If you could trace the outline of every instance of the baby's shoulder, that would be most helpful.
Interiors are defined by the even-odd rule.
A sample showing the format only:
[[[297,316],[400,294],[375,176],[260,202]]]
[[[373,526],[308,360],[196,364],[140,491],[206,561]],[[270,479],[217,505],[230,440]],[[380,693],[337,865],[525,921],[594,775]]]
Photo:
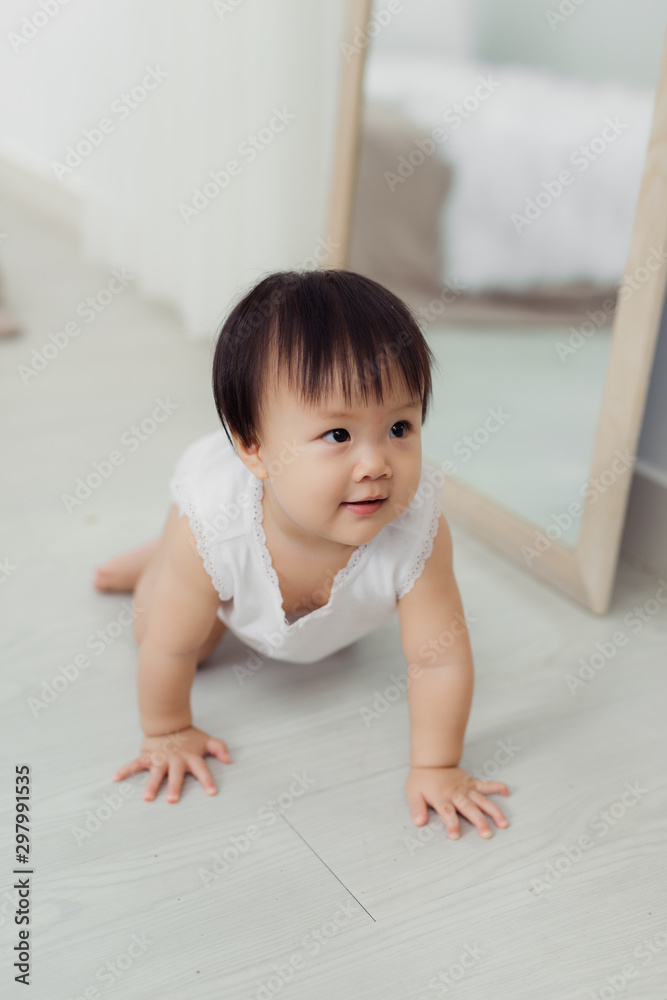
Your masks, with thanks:
[[[170,484],[171,495],[180,512],[186,514],[199,540],[209,545],[218,542],[227,541],[247,534],[253,511],[259,482],[246,467],[229,441],[222,428],[193,442],[184,452],[178,462]]]

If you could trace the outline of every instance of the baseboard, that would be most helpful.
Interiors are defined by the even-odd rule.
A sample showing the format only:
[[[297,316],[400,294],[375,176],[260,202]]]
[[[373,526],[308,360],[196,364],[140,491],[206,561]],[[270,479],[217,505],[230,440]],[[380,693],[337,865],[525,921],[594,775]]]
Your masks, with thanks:
[[[632,482],[620,552],[621,558],[659,576],[667,572],[667,474],[661,470],[642,459],[637,459]]]

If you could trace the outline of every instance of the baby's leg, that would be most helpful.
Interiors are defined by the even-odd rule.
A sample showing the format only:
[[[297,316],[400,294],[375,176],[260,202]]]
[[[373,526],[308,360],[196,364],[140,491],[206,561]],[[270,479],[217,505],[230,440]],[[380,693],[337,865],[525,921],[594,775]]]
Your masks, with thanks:
[[[133,592],[140,576],[160,544],[160,539],[155,539],[143,545],[116,556],[100,566],[96,568],[93,583],[96,589],[105,592]]]
[[[115,581],[122,579],[133,586],[122,588],[134,590],[134,605],[144,611],[149,608],[152,594],[166,555],[170,538],[179,518],[178,507],[172,505],[161,537],[141,547],[117,557],[101,569],[108,569],[110,574],[115,574]],[[200,663],[215,649],[227,628],[224,623],[217,618],[208,638],[200,648],[197,662]],[[135,617],[134,632],[137,641],[141,643],[146,628],[147,616],[142,614]],[[98,589],[122,589],[119,587],[107,587]]]

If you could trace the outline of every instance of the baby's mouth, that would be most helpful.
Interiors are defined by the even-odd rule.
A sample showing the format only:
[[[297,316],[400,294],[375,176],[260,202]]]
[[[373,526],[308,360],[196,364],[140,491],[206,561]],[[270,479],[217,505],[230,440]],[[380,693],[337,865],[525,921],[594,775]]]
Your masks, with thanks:
[[[348,507],[366,508],[372,506],[378,508],[388,498],[384,497],[379,497],[373,500],[353,501],[343,501],[341,505]]]

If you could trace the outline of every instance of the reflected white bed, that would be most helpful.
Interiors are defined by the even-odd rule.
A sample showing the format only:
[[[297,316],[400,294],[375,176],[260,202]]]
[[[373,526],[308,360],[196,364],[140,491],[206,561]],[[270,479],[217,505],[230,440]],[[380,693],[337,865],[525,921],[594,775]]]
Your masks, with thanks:
[[[593,83],[517,66],[490,67],[482,63],[420,53],[377,52],[367,62],[360,166],[350,263],[416,301],[450,288],[456,297],[494,305],[554,311],[563,319],[563,309],[577,315],[609,298],[623,274],[652,113],[653,93],[648,89],[608,83]]]

